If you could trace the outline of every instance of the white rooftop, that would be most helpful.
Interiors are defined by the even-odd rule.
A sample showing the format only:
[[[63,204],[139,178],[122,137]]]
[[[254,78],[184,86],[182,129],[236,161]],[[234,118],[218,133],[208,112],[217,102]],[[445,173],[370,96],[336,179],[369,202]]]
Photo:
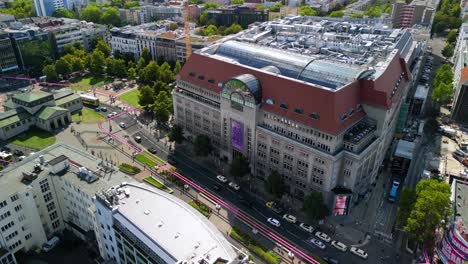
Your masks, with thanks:
[[[229,261],[234,260],[237,256],[231,245],[222,235],[218,229],[201,214],[185,202],[171,195],[159,190],[140,185],[126,184],[119,187],[125,189],[129,197],[122,193],[119,197],[118,204],[115,205],[114,218],[120,222],[130,231],[136,235],[144,243],[159,254],[168,254],[170,258],[174,259],[178,262],[197,263],[203,258],[209,263],[214,263],[219,258]],[[163,251],[159,248],[162,247]]]
[[[427,87],[423,85],[418,85],[414,96],[415,99],[419,99],[424,100],[427,98],[428,92],[429,91],[428,87]]]
[[[399,140],[395,154],[395,156],[396,156],[412,160],[413,155],[415,147],[415,144],[416,143],[403,140]]]

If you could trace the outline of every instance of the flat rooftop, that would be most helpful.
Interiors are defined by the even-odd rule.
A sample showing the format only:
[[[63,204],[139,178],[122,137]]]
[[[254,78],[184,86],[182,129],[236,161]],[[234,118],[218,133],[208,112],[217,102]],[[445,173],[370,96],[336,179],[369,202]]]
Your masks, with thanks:
[[[40,155],[45,160],[45,164],[41,164],[42,170],[39,174],[39,177],[49,175],[50,173],[50,166],[53,166],[55,162],[66,157],[69,161],[70,167],[60,176],[79,188],[83,191],[92,196],[97,192],[108,189],[110,186],[114,186],[126,182],[134,182],[133,178],[129,177],[111,165],[106,163],[94,156],[68,145],[62,143],[58,143],[27,157],[23,160],[7,168],[0,172],[0,185],[2,189],[9,190],[20,190],[28,188],[28,183],[22,183],[23,172],[32,172],[37,164],[40,164]],[[79,174],[79,167],[86,167],[89,171],[93,172],[96,177],[95,181],[89,182],[78,176]],[[52,161],[50,165],[49,161]]]
[[[120,185],[116,190],[121,194],[118,194],[118,201],[112,205],[114,212],[114,218],[132,232],[148,246],[156,252],[161,252],[157,247],[162,247],[171,257],[177,261],[187,261],[187,263],[201,263],[200,260],[204,259],[208,263],[216,263],[220,258],[229,261],[234,260],[237,256],[232,247],[216,227],[197,211],[185,202],[171,195],[153,188],[150,189],[142,184],[138,185],[130,184]],[[125,190],[125,192],[119,192],[119,190]]]
[[[235,35],[199,51],[200,54],[262,70],[268,66],[274,66],[280,70],[276,74],[331,89],[337,89],[361,77],[375,78],[384,72],[394,54],[394,50],[398,50],[402,56],[408,53],[413,41],[411,33],[407,30],[393,29],[381,24],[370,25],[364,24],[355,24],[345,21],[318,20],[310,17],[288,17],[288,18],[260,23]],[[368,75],[371,70],[373,75]]]

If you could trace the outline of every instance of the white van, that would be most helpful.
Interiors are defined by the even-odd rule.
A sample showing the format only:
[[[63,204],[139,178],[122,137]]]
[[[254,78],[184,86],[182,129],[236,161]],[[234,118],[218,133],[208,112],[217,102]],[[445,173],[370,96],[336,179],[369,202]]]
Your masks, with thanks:
[[[48,241],[44,244],[43,248],[42,248],[44,252],[48,252],[50,251],[57,246],[60,241],[60,239],[58,237],[54,236]]]

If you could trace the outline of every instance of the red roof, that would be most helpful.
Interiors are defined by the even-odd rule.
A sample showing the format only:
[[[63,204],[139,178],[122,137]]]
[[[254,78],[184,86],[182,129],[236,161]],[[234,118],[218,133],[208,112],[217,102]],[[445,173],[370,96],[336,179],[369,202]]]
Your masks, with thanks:
[[[402,60],[397,54],[388,67],[387,71],[375,81],[356,81],[336,91],[332,91],[320,88],[316,88],[309,84],[274,75],[248,68],[195,53],[193,53],[180,72],[178,77],[183,80],[218,93],[222,92],[217,83],[223,83],[236,76],[248,73],[253,74],[260,82],[263,100],[274,99],[275,105],[261,104],[262,109],[332,134],[338,134],[346,129],[365,115],[363,111],[355,113],[344,121],[339,120],[343,114],[348,114],[351,109],[356,109],[358,104],[364,103],[384,108],[389,108],[393,105],[389,98],[394,86],[402,71],[406,72],[409,77],[403,58]],[[400,85],[399,92],[394,96],[394,100],[399,99],[402,88],[408,80],[404,78]],[[315,111],[320,115],[320,120],[313,120],[308,116]],[[304,114],[298,114],[294,112],[294,108],[303,108]],[[288,110],[279,107],[282,102],[288,105]],[[200,75],[204,76],[203,80],[198,79]],[[210,82],[207,80],[215,80]]]
[[[460,82],[460,84],[464,84],[467,80],[468,82],[468,67],[464,67],[461,71]]]

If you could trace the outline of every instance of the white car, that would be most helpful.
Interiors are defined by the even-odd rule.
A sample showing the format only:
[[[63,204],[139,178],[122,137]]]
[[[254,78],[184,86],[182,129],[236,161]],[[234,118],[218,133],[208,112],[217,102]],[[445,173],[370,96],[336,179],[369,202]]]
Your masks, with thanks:
[[[355,254],[355,255],[364,259],[367,259],[368,258],[368,254],[366,252],[361,249],[355,247],[351,247],[350,250],[351,253]]]
[[[316,232],[315,235],[316,236],[325,242],[330,242],[331,240],[331,238],[326,234],[322,232]]]
[[[106,116],[109,118],[113,117],[114,115],[111,113],[110,113]]]
[[[309,242],[321,249],[324,250],[326,247],[324,243],[317,239],[313,238],[309,240]]]
[[[299,226],[305,231],[311,233],[313,233],[314,228],[311,226],[304,223],[301,223]]]
[[[267,222],[276,227],[280,227],[281,225],[281,223],[276,219],[272,218],[268,218],[267,221]]]
[[[126,128],[126,124],[124,122],[120,122],[122,123],[119,123],[119,126],[122,128]]]
[[[295,216],[288,214],[284,214],[283,216],[283,220],[284,219],[289,222],[294,224],[294,222],[295,224],[297,220]]]
[[[226,177],[221,175],[217,175],[217,179],[221,182],[226,183],[228,180]]]
[[[234,190],[239,191],[240,190],[240,186],[237,184],[233,182],[230,182],[229,185],[229,187],[233,188]]]
[[[113,116],[117,115],[117,112],[113,112],[111,113]]]
[[[343,252],[346,252],[348,247],[344,244],[341,242],[334,240],[331,243],[332,247],[333,246],[337,249]]]
[[[44,252],[48,252],[52,250],[54,248],[59,244],[60,240],[58,237],[55,236],[52,238],[44,244],[42,249],[43,249]]]

